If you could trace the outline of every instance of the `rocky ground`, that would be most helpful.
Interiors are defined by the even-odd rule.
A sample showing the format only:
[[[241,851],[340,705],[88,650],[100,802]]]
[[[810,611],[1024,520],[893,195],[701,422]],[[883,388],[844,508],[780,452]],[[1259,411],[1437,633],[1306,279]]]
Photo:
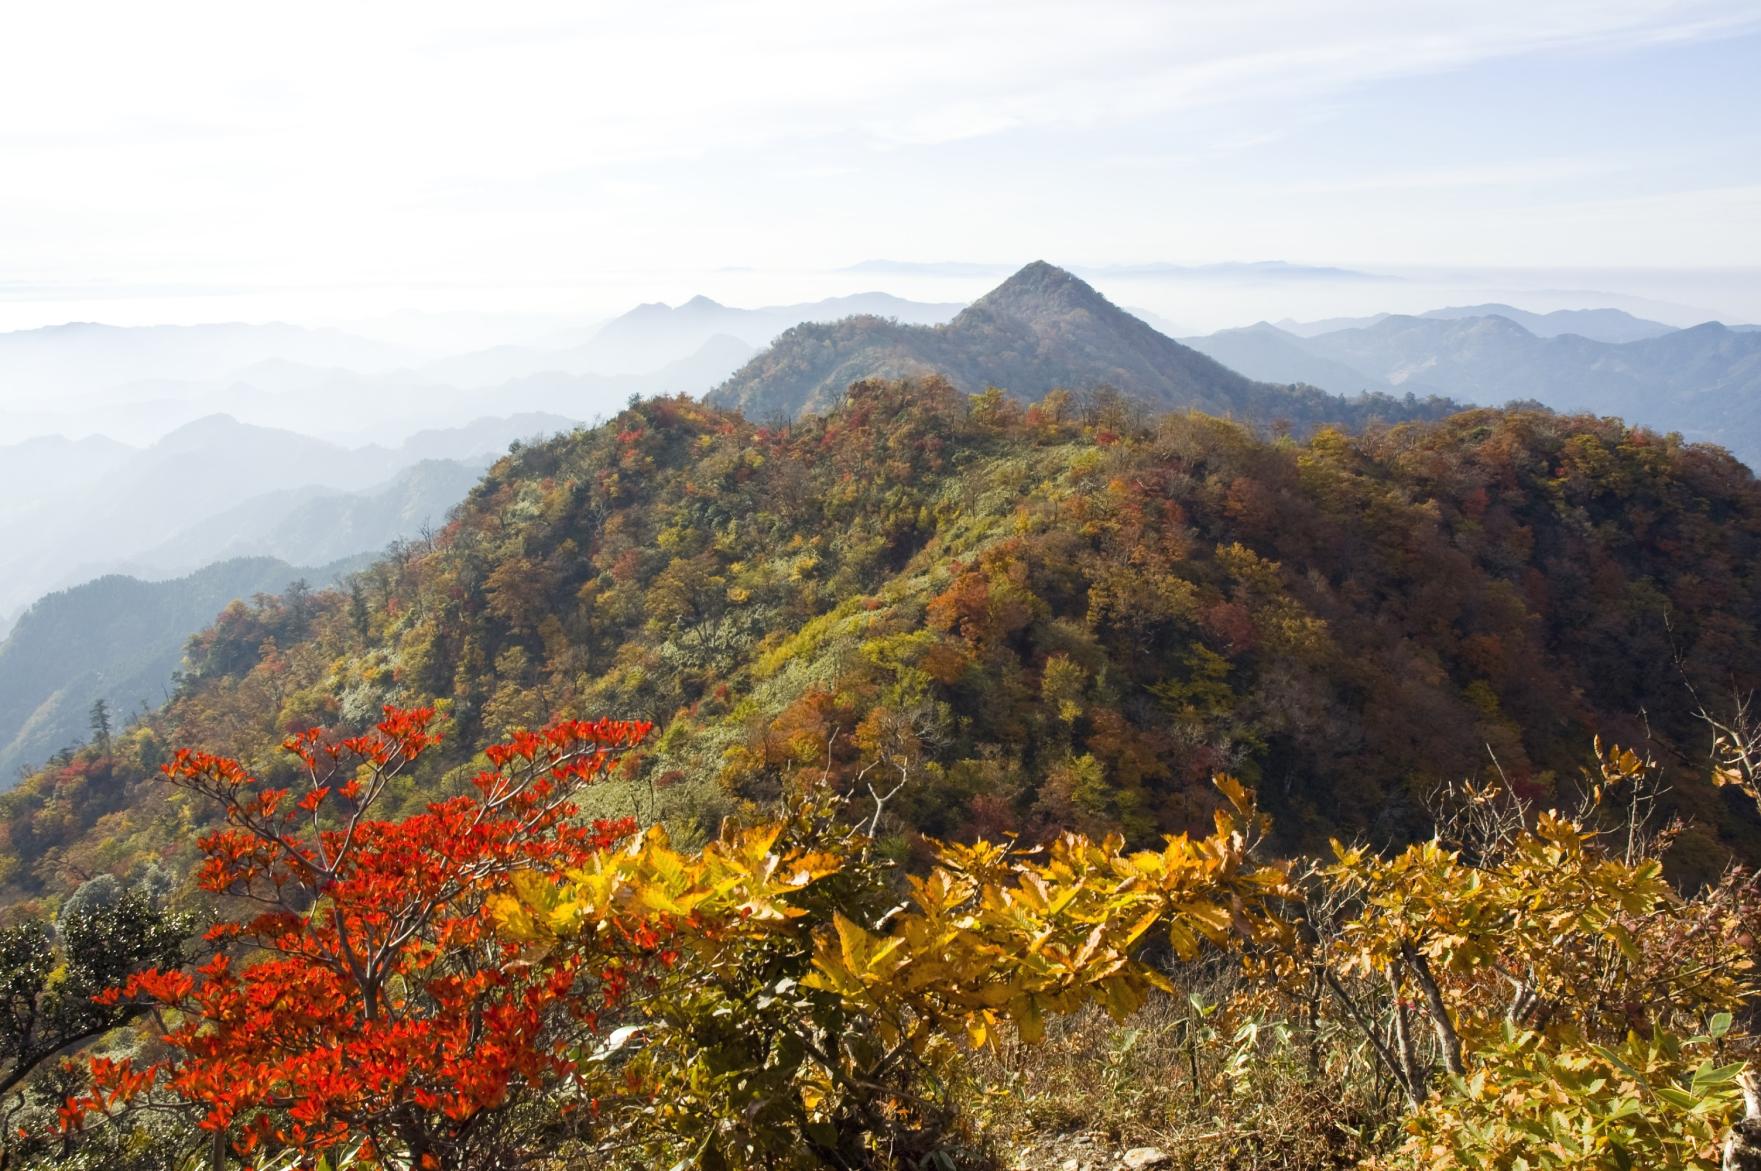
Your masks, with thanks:
[[[1099,1135],[1059,1136],[1056,1141],[1021,1149],[1015,1166],[1021,1171],[1139,1171],[1172,1166],[1171,1156],[1158,1148],[1150,1146],[1120,1149]]]

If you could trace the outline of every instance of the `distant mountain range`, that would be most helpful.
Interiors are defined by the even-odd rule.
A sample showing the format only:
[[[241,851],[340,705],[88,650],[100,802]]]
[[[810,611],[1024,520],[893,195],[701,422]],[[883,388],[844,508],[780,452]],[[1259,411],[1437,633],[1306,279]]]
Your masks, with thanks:
[[[1676,327],[1638,317],[1621,310],[1609,308],[1559,310],[1546,313],[1532,312],[1501,303],[1488,303],[1470,306],[1440,308],[1416,315],[1427,319],[1458,319],[1499,316],[1515,322],[1537,337],[1550,337],[1573,334],[1599,341],[1620,343],[1654,337],[1674,331]],[[1288,319],[1275,323],[1277,329],[1302,337],[1311,337],[1344,329],[1371,327],[1393,315],[1383,313],[1364,317],[1344,317],[1311,322],[1297,322]]]
[[[1434,311],[1421,316],[1389,315],[1308,335],[1264,323],[1183,341],[1250,377],[1307,382],[1335,393],[1407,391],[1485,405],[1531,399],[1557,409],[1611,415],[1694,440],[1721,444],[1753,466],[1761,465],[1761,332],[1711,323],[1680,330],[1608,309],[1532,314],[1500,304]]]
[[[1193,408],[1261,423],[1319,424],[1434,416],[1462,404],[1534,400],[1562,410],[1590,410],[1725,445],[1753,465],[1761,464],[1761,329],[1712,323],[1684,330],[1608,308],[1537,313],[1500,303],[1304,323],[1286,321],[1173,340],[1174,325],[1148,311],[1118,308],[1074,274],[1041,262],[1027,266],[971,305],[909,301],[880,292],[747,310],[696,297],[679,305],[648,304],[551,346],[495,347],[435,362],[352,334],[275,324],[126,329],[80,324],[0,335],[0,435],[35,388],[52,382],[68,397],[36,396],[30,409],[94,429],[147,429],[176,417],[184,423],[144,446],[103,438],[36,438],[0,448],[0,538],[9,550],[7,576],[0,580],[0,638],[31,604],[46,591],[116,573],[156,579],[186,573],[222,592],[292,565],[336,562],[438,526],[507,445],[613,413],[633,395],[691,393],[763,420],[828,410],[856,379],[939,373],[969,393],[995,384],[1028,401],[1053,388],[1113,388],[1158,409]],[[1192,267],[1192,275],[1338,279],[1342,272],[1278,264]],[[17,686],[18,656],[0,660],[0,693]],[[1093,270],[1118,277],[1172,271],[1159,265]],[[313,426],[336,427],[344,443],[311,436]],[[206,606],[206,586],[190,586],[191,605]],[[878,261],[862,271],[906,271]],[[187,418],[214,405],[229,411]]]
[[[336,428],[339,435],[386,434],[395,439],[420,425],[459,425],[484,416],[539,410],[587,421],[616,412],[634,394],[701,393],[720,382],[784,330],[800,322],[872,314],[925,325],[947,321],[961,305],[911,301],[878,291],[797,304],[748,309],[725,306],[700,295],[678,306],[647,303],[593,329],[583,340],[554,345],[507,345],[467,351],[441,358],[331,330],[308,330],[281,324],[127,328],[78,324],[0,334],[0,444],[41,434],[98,432],[144,444],[208,414],[226,414],[260,425],[304,432]]]
[[[517,362],[492,375],[485,364],[504,360],[504,351],[485,351],[458,360],[462,382],[473,363],[485,379],[507,374],[506,380],[480,386],[443,381],[441,375],[406,370],[387,375],[363,375],[344,369],[307,367],[285,362],[263,363],[240,371],[233,382],[198,401],[232,408],[225,412],[291,431],[320,427],[343,442],[362,434],[408,435],[413,422],[456,430],[487,414],[544,413],[587,422],[616,413],[632,395],[700,394],[746,361],[754,351],[740,340],[718,335],[684,359],[643,374],[621,375],[571,373],[556,369],[516,374]]]
[[[1030,401],[1055,388],[1083,390],[1107,386],[1158,409],[1189,408],[1264,422],[1281,419],[1300,424],[1441,412],[1448,404],[1414,404],[1383,398],[1350,403],[1312,388],[1257,382],[1169,338],[1110,302],[1080,278],[1045,262],[1035,261],[941,326],[915,326],[873,317],[800,325],[790,330],[707,396],[710,402],[760,419],[823,412],[839,402],[849,384],[861,378],[943,374],[959,389],[975,393],[992,384]]]
[[[40,439],[0,450],[0,540],[9,550],[7,575],[0,582],[0,613],[11,613],[48,591],[112,572],[159,574],[186,571],[239,553],[275,553],[301,564],[381,549],[396,537],[413,535],[425,522],[438,526],[488,461],[506,451],[512,440],[545,436],[575,426],[564,416],[528,413],[418,433],[397,446],[345,447],[291,432],[243,424],[228,416],[213,416],[186,425],[143,449],[101,440]]]
[[[0,647],[0,789],[11,784],[20,766],[40,763],[64,746],[87,740],[90,714],[94,701],[104,700],[117,730],[142,706],[157,707],[165,700],[188,637],[209,624],[229,602],[263,593],[280,593],[298,579],[318,589],[373,561],[371,554],[319,568],[300,569],[270,558],[231,560],[172,581],[144,581],[124,576],[107,576],[43,598],[24,613]]]
[[[80,395],[132,383],[211,381],[224,378],[241,367],[273,357],[318,366],[339,366],[362,371],[388,371],[409,363],[414,355],[403,349],[336,330],[307,328],[283,323],[223,323],[183,326],[126,327],[77,322],[49,327],[0,333],[0,406],[12,397],[35,398],[51,392],[58,396]]]
[[[359,553],[380,551],[397,540],[419,536],[424,529],[439,529],[451,509],[470,491],[494,460],[487,454],[450,459],[428,459],[404,469],[383,484],[351,493],[317,486],[264,493],[179,531],[173,538],[130,559],[130,568],[154,574],[186,573],[216,560],[267,556],[286,561],[331,562]]]
[[[1421,314],[1426,318],[1451,320],[1499,316],[1515,322],[1537,337],[1553,337],[1570,334],[1594,340],[1618,344],[1660,336],[1674,331],[1676,327],[1637,317],[1624,311],[1610,308],[1558,310],[1546,313],[1534,313],[1497,302],[1472,306],[1444,308]]]
[[[730,371],[791,326],[810,321],[828,322],[858,315],[878,316],[913,324],[937,324],[950,319],[964,307],[957,303],[922,303],[876,291],[806,303],[750,309],[725,306],[701,294],[675,307],[660,303],[644,303],[604,324],[586,342],[556,351],[526,347],[505,347],[465,354],[427,365],[414,372],[423,377],[458,386],[482,386],[545,374],[633,376],[651,373],[667,366],[702,358],[706,350],[733,357]],[[674,387],[695,392],[707,387]]]

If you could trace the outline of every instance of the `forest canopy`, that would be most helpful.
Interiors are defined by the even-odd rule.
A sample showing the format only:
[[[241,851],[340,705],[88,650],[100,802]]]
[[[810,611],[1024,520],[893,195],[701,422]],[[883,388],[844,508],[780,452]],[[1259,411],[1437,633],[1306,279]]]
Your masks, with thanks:
[[[131,723],[94,720],[94,736],[0,798],[0,860],[19,1013],[17,1153],[123,1168],[160,1149],[377,1165],[494,1166],[538,1152],[617,1150],[704,1166],[884,1166],[980,1156],[1072,1092],[1126,1135],[1191,1115],[1140,1087],[1179,1083],[1184,1104],[1231,1112],[1237,1128],[1189,1136],[1194,1166],[1232,1166],[1244,1134],[1284,1134],[1299,1166],[1561,1165],[1703,1166],[1737,1114],[1760,897],[1740,863],[1756,859],[1761,735],[1754,717],[1761,489],[1727,454],[1606,420],[1513,408],[1298,438],[1192,412],[1157,416],[1119,395],[1054,393],[1031,405],[930,380],[859,382],[829,415],[769,426],[680,397],[637,402],[608,424],[511,451],[432,538],[399,547],[339,588],[234,603],[189,643],[173,700]],[[1096,1044],[1148,1081],[1094,1081],[1059,1055]]]
[[[171,744],[225,741],[253,761],[271,753],[287,730],[318,724],[365,727],[384,705],[438,697],[462,744],[559,717],[610,711],[658,725],[631,779],[605,790],[602,813],[660,819],[699,839],[732,807],[769,799],[797,774],[909,778],[890,810],[903,825],[936,835],[1121,828],[1134,837],[1200,825],[1213,806],[1205,778],[1226,768],[1257,785],[1287,847],[1317,846],[1332,832],[1391,843],[1423,836],[1428,794],[1446,781],[1497,774],[1532,800],[1567,794],[1595,736],[1646,748],[1663,769],[1674,807],[1693,816],[1670,864],[1701,881],[1761,847],[1753,806],[1704,781],[1710,733],[1698,713],[1720,711],[1756,685],[1761,488],[1725,453],[1604,420],[1525,410],[1473,410],[1439,422],[1281,440],[1202,414],[1150,415],[1122,398],[1056,394],[1026,409],[996,391],[969,397],[933,381],[859,384],[831,415],[769,428],[682,398],[642,401],[605,425],[516,450],[497,465],[431,541],[399,547],[343,589],[236,604],[190,643],[177,695],[164,710],[39,773],[0,800],[0,876],[14,898],[50,894],[170,851],[188,862],[187,811],[169,804],[149,778]]]

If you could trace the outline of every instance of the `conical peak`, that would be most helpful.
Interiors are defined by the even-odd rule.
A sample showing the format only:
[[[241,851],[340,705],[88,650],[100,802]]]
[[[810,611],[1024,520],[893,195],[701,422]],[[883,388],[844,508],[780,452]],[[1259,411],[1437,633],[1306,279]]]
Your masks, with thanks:
[[[1093,311],[1110,308],[1110,304],[1091,286],[1068,271],[1043,261],[1036,261],[1025,266],[974,304],[1015,316],[1031,316],[1047,313],[1065,313],[1081,309]]]

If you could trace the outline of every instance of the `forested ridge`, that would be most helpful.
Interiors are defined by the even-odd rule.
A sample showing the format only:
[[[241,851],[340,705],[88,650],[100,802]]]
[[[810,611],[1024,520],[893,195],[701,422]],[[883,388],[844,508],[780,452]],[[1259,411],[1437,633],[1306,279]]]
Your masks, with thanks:
[[[1755,686],[1761,491],[1728,456],[1608,421],[1524,411],[1473,410],[1440,423],[1270,440],[1204,415],[1148,416],[1122,399],[1057,396],[1025,410],[996,393],[970,398],[935,382],[862,384],[830,415],[771,428],[681,398],[644,401],[604,426],[519,449],[494,467],[443,531],[356,576],[352,589],[234,606],[191,643],[178,697],[116,743],[32,777],[4,802],[12,895],[52,892],[183,837],[148,774],[167,745],[223,741],[247,754],[268,752],[291,727],[367,724],[384,704],[439,696],[462,744],[562,715],[611,712],[660,726],[621,808],[703,829],[742,800],[767,800],[791,774],[825,771],[844,781],[872,764],[909,778],[894,807],[907,824],[934,834],[1121,827],[1139,838],[1208,816],[1207,776],[1224,767],[1259,785],[1290,848],[1339,832],[1387,842],[1423,835],[1425,795],[1441,782],[1500,771],[1529,797],[1552,797],[1572,783],[1594,737],[1653,748],[1696,826],[1678,845],[1676,865],[1702,878],[1757,847],[1752,814],[1703,782],[1709,732],[1694,714]]]
[[[1512,408],[1298,439],[1195,413],[1156,415],[1119,394],[1054,392],[1032,405],[930,379],[858,382],[829,414],[766,426],[683,397],[637,401],[610,423],[511,450],[432,537],[400,546],[337,589],[235,602],[189,643],[174,698],[126,727],[107,727],[0,798],[1,957],[14,1007],[0,1050],[8,1161],[100,1168],[649,1166],[898,1168],[1111,1165],[1134,1143],[1131,1167],[1709,1167],[1741,1107],[1761,891],[1745,865],[1761,852],[1761,730],[1754,721],[1761,489],[1728,454],[1607,420]]]
[[[1028,403],[1058,387],[1109,387],[1160,410],[1196,410],[1264,425],[1279,424],[1305,433],[1323,424],[1359,428],[1371,422],[1440,418],[1459,407],[1445,398],[1373,393],[1339,396],[1308,386],[1257,382],[1174,340],[1114,304],[1080,278],[1042,260],[1027,265],[943,325],[909,325],[870,314],[829,322],[809,322],[793,327],[709,393],[706,400],[761,421],[827,411],[839,401],[850,384],[863,379],[940,376],[970,394],[996,385]]]
[[[72,753],[98,716],[111,723],[124,722],[169,698],[169,681],[181,662],[183,644],[191,632],[203,628],[228,601],[266,591],[279,594],[296,581],[326,584],[371,562],[372,555],[359,555],[326,565],[301,569],[264,556],[215,563],[180,579],[153,582],[112,574],[45,597],[24,614],[0,645],[0,784],[22,767],[28,771],[53,754]]]

